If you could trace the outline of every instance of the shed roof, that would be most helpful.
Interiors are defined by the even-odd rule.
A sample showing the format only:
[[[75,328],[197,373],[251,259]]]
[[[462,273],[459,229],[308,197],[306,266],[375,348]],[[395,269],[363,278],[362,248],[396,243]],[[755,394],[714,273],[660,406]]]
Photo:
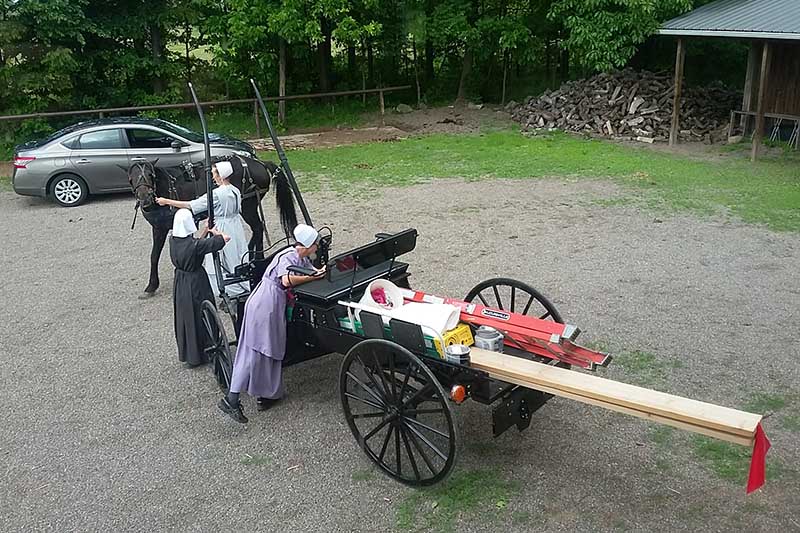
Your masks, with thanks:
[[[800,0],[718,0],[665,22],[657,32],[662,35],[721,37],[775,39],[800,40]]]

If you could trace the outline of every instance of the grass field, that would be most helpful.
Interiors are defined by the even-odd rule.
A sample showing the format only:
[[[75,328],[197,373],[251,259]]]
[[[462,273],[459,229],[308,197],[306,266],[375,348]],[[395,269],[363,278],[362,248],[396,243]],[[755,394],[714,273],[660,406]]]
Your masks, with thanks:
[[[500,178],[527,179],[554,177],[573,180],[586,179],[608,179],[623,186],[628,193],[614,202],[630,203],[661,211],[690,211],[701,214],[731,215],[749,223],[764,224],[775,231],[800,231],[800,160],[796,154],[788,154],[751,164],[744,155],[735,153],[704,158],[662,153],[652,150],[560,134],[526,137],[515,131],[497,131],[472,135],[434,135],[393,142],[291,152],[290,163],[301,176],[303,189],[330,188],[345,195],[375,187],[409,185],[439,178],[458,178],[473,180]]]

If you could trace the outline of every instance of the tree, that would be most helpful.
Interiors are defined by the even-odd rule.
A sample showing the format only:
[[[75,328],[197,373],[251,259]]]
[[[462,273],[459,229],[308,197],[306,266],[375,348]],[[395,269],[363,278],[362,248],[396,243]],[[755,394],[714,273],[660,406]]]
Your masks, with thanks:
[[[638,46],[657,29],[661,21],[688,10],[692,7],[692,0],[554,0],[548,16],[552,20],[559,20],[570,33],[563,45],[580,64],[593,70],[605,70],[624,66],[636,51]]]

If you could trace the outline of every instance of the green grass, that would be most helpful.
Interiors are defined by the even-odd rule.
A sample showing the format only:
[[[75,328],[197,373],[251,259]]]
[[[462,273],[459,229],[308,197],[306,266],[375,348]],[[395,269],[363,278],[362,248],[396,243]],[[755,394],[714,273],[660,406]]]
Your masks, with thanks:
[[[490,520],[498,514],[505,512],[511,497],[518,489],[516,484],[503,480],[498,474],[488,471],[475,471],[456,474],[443,483],[428,489],[419,490],[409,493],[399,505],[396,511],[397,527],[403,530],[447,532],[456,530],[456,523],[459,518],[468,515],[471,520]]]
[[[751,448],[718,440],[696,435],[691,441],[692,449],[695,455],[706,463],[709,467],[719,478],[741,484],[747,479],[751,460]],[[786,468],[776,455],[772,454],[767,457],[766,472],[767,479],[779,479],[787,476],[793,479],[797,477],[797,473],[793,470]]]
[[[664,381],[672,370],[684,367],[683,363],[679,360],[667,360],[645,351],[634,350],[629,352],[622,352],[614,356],[613,363],[616,367],[621,367],[629,378],[638,385],[643,386],[651,386],[656,385]]]
[[[800,415],[789,415],[782,418],[781,423],[781,427],[786,430],[795,433],[800,433]]]
[[[375,479],[375,471],[372,469],[364,469],[362,470],[358,470],[353,472],[351,476],[352,480],[360,482],[363,481],[370,481]]]
[[[377,187],[410,185],[438,178],[459,178],[470,180],[493,178],[528,179],[547,177],[570,179],[609,179],[624,187],[637,204],[662,211],[689,211],[700,214],[730,214],[750,223],[764,224],[775,230],[800,231],[800,167],[794,157],[773,158],[753,164],[739,156],[717,157],[713,160],[669,154],[597,140],[589,140],[558,133],[529,137],[508,130],[469,135],[434,135],[393,142],[291,152],[291,165],[299,175],[304,191],[326,187],[343,194]]]
[[[780,410],[787,406],[790,402],[784,395],[763,393],[758,393],[753,395],[752,395],[744,407],[745,410],[750,412],[763,414]]]
[[[0,176],[0,190],[11,190],[12,187],[11,182],[11,177],[9,176]]]

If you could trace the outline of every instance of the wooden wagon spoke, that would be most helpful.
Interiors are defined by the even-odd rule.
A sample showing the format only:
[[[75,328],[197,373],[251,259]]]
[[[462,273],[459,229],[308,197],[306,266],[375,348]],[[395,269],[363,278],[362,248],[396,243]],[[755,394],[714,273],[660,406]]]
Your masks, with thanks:
[[[444,433],[443,432],[425,424],[413,418],[404,417],[404,421],[412,423],[427,430],[444,438],[449,440],[449,435]]]
[[[375,403],[359,396],[355,395],[351,393],[345,392],[345,396],[354,400],[360,401],[365,404],[378,409],[384,409],[384,406]]]
[[[431,441],[415,428],[411,426],[405,425],[406,428],[412,432],[423,442],[440,457],[443,461],[447,461],[447,456],[435,445]]]
[[[504,309],[502,304],[497,285],[495,285],[492,287],[497,303],[499,309]]]
[[[401,411],[405,409],[408,405],[416,400],[420,396],[430,388],[433,386],[429,383],[427,383],[413,395],[403,402],[400,407]]]
[[[392,403],[396,403],[396,398],[393,393],[390,393],[388,385],[386,381],[383,368],[378,359],[376,352],[373,349],[372,353],[378,372],[384,393],[385,398]]]
[[[352,373],[348,371],[347,374],[350,378],[358,384],[361,388],[367,392],[380,404],[379,408],[385,408],[385,403],[382,398],[379,397],[372,389],[368,387],[363,383]]]
[[[417,440],[413,433],[407,433],[412,443],[419,453],[426,465],[430,472],[435,475],[437,474],[437,471]]]
[[[411,374],[411,370],[413,366],[413,364],[409,364],[402,384],[400,390],[398,394],[398,398],[402,398],[403,396],[404,391],[408,383]]]
[[[387,432],[386,436],[384,440],[378,460],[382,462],[386,452],[388,445],[390,439],[393,432],[397,430],[396,425],[392,424]]]
[[[374,387],[375,390],[379,393],[381,397],[382,403],[387,404],[387,398],[385,392],[378,384],[375,380],[372,373],[364,363],[359,356],[357,359],[360,364],[364,370],[364,372]]]
[[[511,298],[510,311],[513,313],[515,310],[515,297],[516,287],[512,285],[511,290]]]
[[[396,462],[397,467],[396,472],[398,476],[402,476],[401,452],[400,447],[400,437],[399,426],[395,433],[395,440]]]
[[[388,417],[382,421],[366,435],[364,437],[364,443],[377,433],[384,427],[395,419],[394,417]]]
[[[477,295],[479,299],[480,299],[484,306],[489,307],[491,307],[487,301],[485,299],[482,294],[483,293],[478,293]]]
[[[420,473],[415,460],[409,444],[407,435],[406,435],[405,431],[402,431],[402,439],[413,470],[414,471],[415,479],[419,481],[421,478]]]
[[[526,315],[530,309],[531,306],[534,300],[534,296],[532,295],[530,295],[529,299],[522,313],[524,315]]]
[[[359,419],[382,417],[386,416],[386,412],[384,411],[380,411],[382,412],[376,412],[364,413],[354,414],[353,417],[355,419]]]

